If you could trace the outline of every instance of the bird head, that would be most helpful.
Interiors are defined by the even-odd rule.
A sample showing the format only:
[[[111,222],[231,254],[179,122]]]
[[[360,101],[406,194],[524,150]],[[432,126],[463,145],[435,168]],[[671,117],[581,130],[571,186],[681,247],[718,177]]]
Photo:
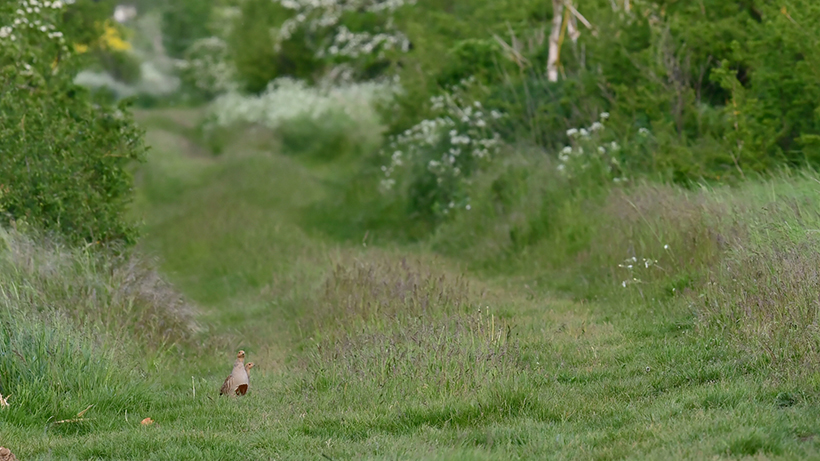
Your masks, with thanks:
[[[237,355],[237,358],[240,359],[244,359],[245,357],[245,352],[244,350],[240,350]]]
[[[255,366],[256,365],[252,362],[249,362],[247,365],[247,370],[249,370]]]

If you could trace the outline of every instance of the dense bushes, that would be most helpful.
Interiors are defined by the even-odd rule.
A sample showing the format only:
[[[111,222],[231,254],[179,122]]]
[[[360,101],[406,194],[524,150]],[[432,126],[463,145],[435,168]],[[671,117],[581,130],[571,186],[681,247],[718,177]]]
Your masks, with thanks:
[[[124,107],[114,108],[93,104],[88,92],[72,83],[78,62],[69,49],[69,43],[60,30],[59,7],[29,13],[12,5],[0,8],[0,23],[14,24],[15,20],[22,24],[16,27],[7,26],[5,37],[0,38],[0,70],[4,84],[0,90],[0,206],[4,222],[14,221],[61,234],[70,242],[133,242],[137,230],[123,215],[131,197],[132,180],[127,169],[131,162],[141,160],[144,149],[141,136]],[[37,28],[24,26],[35,21],[43,25]]]

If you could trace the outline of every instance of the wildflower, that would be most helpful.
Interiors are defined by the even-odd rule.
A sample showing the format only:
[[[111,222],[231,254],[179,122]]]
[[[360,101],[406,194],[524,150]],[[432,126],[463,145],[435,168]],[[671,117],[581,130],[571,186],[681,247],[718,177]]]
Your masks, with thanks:
[[[607,120],[610,116],[611,115],[607,112],[603,112],[600,114],[600,118],[603,120]]]
[[[566,134],[570,137],[574,137],[579,133],[578,129],[574,128],[570,128],[572,129],[567,130]]]
[[[465,208],[465,209],[469,211],[470,209],[471,211],[471,205],[469,204],[467,204]]]
[[[669,245],[667,244],[665,244],[664,247],[665,250],[669,250]]]
[[[647,137],[649,134],[649,130],[643,127],[641,127],[638,132],[640,136],[645,137]]]
[[[570,146],[566,146],[562,149],[562,153],[566,155],[571,154],[572,152],[572,147]]]
[[[5,27],[0,28],[0,38],[5,38],[11,35],[13,29],[12,28],[8,26],[3,26]]]
[[[606,149],[602,146],[599,146],[598,148],[598,152],[601,154],[605,154],[606,153]]]
[[[604,126],[602,123],[596,121],[590,126],[590,130],[594,132],[601,130],[603,130]]]
[[[589,136],[589,132],[585,129],[583,128],[581,129],[580,130],[580,135],[585,138]]]

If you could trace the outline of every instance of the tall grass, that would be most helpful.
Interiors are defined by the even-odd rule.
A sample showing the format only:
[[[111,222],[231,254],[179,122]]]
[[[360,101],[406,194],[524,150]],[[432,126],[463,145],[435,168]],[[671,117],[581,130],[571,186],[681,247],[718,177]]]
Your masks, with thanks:
[[[689,188],[646,181],[609,186],[595,182],[573,184],[556,172],[552,161],[544,155],[523,151],[509,157],[506,162],[476,180],[472,211],[462,211],[454,220],[438,230],[431,243],[437,250],[469,260],[488,274],[526,273],[556,290],[568,292],[580,298],[622,300],[636,307],[662,304],[691,306],[705,332],[728,335],[741,350],[764,355],[779,369],[789,372],[818,371],[820,336],[817,325],[820,294],[817,257],[820,216],[816,177],[812,174],[784,174],[774,178],[749,181],[734,187],[699,185]]]
[[[95,423],[97,415],[133,411],[150,402],[146,367],[175,345],[192,341],[197,328],[193,310],[144,262],[135,257],[113,256],[82,249],[70,249],[43,238],[35,239],[10,230],[0,229],[0,381],[0,393],[11,396],[9,408],[4,409],[2,416],[6,421],[25,425],[46,423],[75,430]]]

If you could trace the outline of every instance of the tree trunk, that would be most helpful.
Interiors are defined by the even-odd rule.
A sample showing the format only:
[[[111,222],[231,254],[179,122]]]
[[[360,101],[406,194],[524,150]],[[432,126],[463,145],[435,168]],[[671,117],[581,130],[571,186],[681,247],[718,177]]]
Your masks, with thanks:
[[[560,38],[563,21],[564,5],[562,0],[552,0],[553,6],[553,15],[552,28],[549,39],[547,73],[548,81],[555,82],[558,80],[558,68],[560,52]]]

